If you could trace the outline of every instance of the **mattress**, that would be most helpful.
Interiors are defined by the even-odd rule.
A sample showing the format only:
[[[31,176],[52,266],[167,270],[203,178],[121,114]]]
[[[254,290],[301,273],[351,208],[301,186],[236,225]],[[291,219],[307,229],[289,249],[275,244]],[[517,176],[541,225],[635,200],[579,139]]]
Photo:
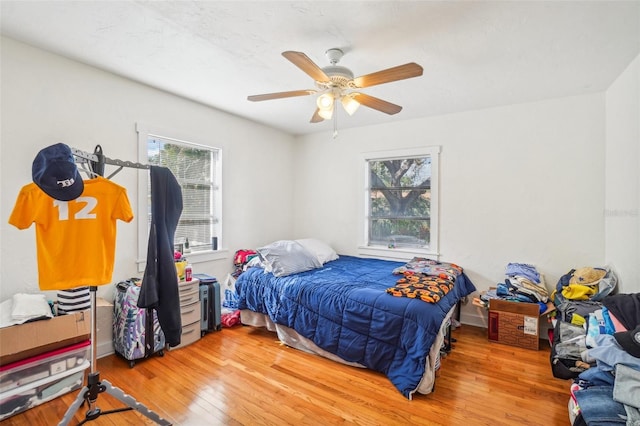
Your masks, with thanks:
[[[260,268],[250,268],[238,278],[236,285],[242,322],[246,324],[271,327],[286,344],[356,366],[365,367],[385,374],[397,389],[409,400],[415,392],[428,393],[433,389],[434,368],[444,336],[444,328],[460,300],[476,290],[464,272],[457,277],[452,289],[436,304],[406,297],[397,297],[387,293],[387,289],[394,286],[400,277],[392,272],[405,263],[343,255],[318,269],[282,277],[276,277]],[[253,317],[247,310],[262,315]]]

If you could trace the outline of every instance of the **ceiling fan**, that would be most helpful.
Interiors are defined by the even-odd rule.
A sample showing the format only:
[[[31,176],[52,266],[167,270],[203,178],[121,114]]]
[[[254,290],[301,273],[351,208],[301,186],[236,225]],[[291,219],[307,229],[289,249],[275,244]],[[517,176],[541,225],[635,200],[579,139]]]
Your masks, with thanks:
[[[339,101],[350,116],[362,105],[392,115],[401,111],[402,107],[378,98],[359,92],[358,89],[410,78],[421,76],[424,68],[413,62],[354,78],[353,72],[345,67],[337,65],[344,53],[340,48],[333,48],[326,51],[326,55],[331,65],[321,68],[302,52],[290,51],[282,52],[283,56],[315,80],[316,89],[288,91],[248,96],[248,101],[261,101],[284,98],[311,95],[320,93],[316,102],[317,108],[309,122],[318,123],[333,116],[335,104]]]

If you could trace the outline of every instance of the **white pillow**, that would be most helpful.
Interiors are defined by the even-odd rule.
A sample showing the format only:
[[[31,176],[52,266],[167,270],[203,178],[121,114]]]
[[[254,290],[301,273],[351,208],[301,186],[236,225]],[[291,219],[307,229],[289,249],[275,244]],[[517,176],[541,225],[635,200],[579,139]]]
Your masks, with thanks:
[[[18,293],[13,296],[12,311],[12,319],[18,321],[26,321],[37,318],[46,317],[53,317],[51,309],[46,299],[44,294],[30,294]]]
[[[257,249],[258,255],[262,262],[266,272],[272,272],[276,277],[280,277],[302,272],[318,268],[322,266],[316,256],[303,247],[300,243],[289,240],[280,240],[263,247]]]
[[[312,238],[308,238],[304,239],[294,240],[299,243],[306,249],[317,257],[321,264],[324,264],[329,261],[335,260],[339,257],[332,247],[320,240]]]

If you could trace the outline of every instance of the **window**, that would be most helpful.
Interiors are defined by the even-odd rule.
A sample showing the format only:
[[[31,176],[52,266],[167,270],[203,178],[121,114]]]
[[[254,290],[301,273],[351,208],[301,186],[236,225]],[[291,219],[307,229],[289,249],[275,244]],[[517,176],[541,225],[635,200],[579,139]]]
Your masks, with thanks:
[[[175,245],[188,246],[187,257],[196,256],[200,253],[210,252],[220,246],[221,224],[220,216],[221,208],[221,189],[220,180],[221,172],[220,149],[197,144],[156,132],[151,132],[138,125],[141,161],[151,165],[166,167],[172,171],[182,189],[183,209],[175,234]],[[140,184],[141,200],[139,207],[139,214],[141,218],[139,222],[140,230],[139,254],[141,259],[146,259],[146,249],[151,221],[151,190],[150,179],[146,179],[144,184]],[[146,213],[146,220],[142,220],[142,213]]]
[[[438,159],[439,147],[381,152],[365,154],[363,160],[365,171],[365,193],[364,248],[389,251],[394,250],[417,252],[425,254],[437,254],[438,219],[437,196]]]

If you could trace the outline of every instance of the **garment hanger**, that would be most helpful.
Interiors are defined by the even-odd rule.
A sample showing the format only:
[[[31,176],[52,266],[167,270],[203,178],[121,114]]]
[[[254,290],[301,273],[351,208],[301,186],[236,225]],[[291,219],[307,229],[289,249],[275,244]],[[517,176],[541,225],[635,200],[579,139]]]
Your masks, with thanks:
[[[87,164],[91,171],[89,172],[94,176],[104,176],[105,164],[117,166],[119,167],[106,178],[110,179],[124,168],[150,169],[150,165],[141,163],[109,158],[104,156],[101,145],[97,145],[94,150],[94,153],[90,153],[74,148],[70,148],[75,157],[77,163],[81,164],[86,172],[84,165]]]
[[[80,424],[93,420],[104,414],[111,414],[123,411],[135,410],[149,419],[162,426],[171,426],[171,423],[160,416],[106,380],[100,380],[100,374],[96,369],[97,364],[96,357],[97,316],[96,299],[97,286],[90,286],[91,320],[91,354],[90,371],[87,376],[87,385],[81,389],[73,403],[69,407],[59,425],[65,426],[70,423],[78,409],[86,402],[88,406],[84,420]],[[109,179],[125,167],[141,169],[150,169],[149,165],[119,160],[110,159],[104,156],[100,145],[97,145],[93,154],[74,148],[70,148],[77,164],[81,164],[83,171],[95,176],[104,176],[104,164],[110,164],[120,167],[107,178]],[[104,411],[96,406],[98,395],[105,392],[126,405],[125,407]]]

